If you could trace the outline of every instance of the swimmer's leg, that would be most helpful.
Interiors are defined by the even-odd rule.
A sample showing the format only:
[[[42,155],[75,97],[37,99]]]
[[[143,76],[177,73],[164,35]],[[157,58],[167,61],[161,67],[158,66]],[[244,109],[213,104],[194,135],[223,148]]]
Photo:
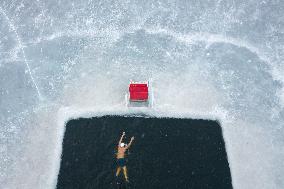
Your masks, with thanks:
[[[125,165],[123,168],[123,170],[124,176],[126,181],[129,182],[127,174],[127,169]]]
[[[118,176],[121,170],[121,167],[118,167],[116,172],[116,176]]]

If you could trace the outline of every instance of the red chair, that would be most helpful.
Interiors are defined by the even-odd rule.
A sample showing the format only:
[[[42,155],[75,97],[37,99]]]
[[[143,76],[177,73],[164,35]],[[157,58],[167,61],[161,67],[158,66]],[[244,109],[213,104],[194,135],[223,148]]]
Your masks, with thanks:
[[[148,101],[149,92],[148,91],[148,84],[146,83],[130,83],[129,88],[129,100],[132,101],[139,101],[137,102],[142,101],[142,102],[144,101]]]

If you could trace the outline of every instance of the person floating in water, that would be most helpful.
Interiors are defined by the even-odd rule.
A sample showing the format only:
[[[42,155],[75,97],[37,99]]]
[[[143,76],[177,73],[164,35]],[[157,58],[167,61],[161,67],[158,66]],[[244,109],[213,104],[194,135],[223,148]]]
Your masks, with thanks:
[[[126,182],[129,182],[127,174],[127,170],[125,158],[125,153],[127,149],[129,149],[134,139],[134,137],[131,137],[131,139],[128,145],[122,142],[124,135],[125,137],[125,133],[124,131],[119,141],[118,145],[117,154],[116,159],[117,157],[117,162],[118,168],[117,166],[116,176],[118,176],[122,168],[123,170],[123,171]]]

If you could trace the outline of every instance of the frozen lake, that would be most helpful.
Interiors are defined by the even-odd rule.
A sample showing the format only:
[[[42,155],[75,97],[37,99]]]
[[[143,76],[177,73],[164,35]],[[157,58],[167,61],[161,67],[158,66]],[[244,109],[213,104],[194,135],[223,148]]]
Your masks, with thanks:
[[[284,188],[284,65],[284,2],[279,0],[230,0],[148,1],[133,1],[39,0],[0,0],[0,162],[0,188],[9,189],[15,188],[26,189],[36,188],[47,189],[54,189],[57,182],[65,123],[72,118],[108,115],[126,115],[133,112],[154,117],[174,117],[212,119],[219,120],[222,127],[234,189],[279,189]],[[125,107],[124,97],[130,79],[144,81],[151,78],[155,100],[153,109],[129,109]]]

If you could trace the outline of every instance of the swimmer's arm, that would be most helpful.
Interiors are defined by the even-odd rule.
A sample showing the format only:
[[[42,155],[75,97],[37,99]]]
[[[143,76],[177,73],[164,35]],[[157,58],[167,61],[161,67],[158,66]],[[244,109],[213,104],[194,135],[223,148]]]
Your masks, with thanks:
[[[129,143],[130,144],[128,144],[126,149],[129,149],[134,139],[134,137],[132,137]]]
[[[119,145],[120,145],[122,141],[125,134],[125,133],[124,131],[119,141]]]

